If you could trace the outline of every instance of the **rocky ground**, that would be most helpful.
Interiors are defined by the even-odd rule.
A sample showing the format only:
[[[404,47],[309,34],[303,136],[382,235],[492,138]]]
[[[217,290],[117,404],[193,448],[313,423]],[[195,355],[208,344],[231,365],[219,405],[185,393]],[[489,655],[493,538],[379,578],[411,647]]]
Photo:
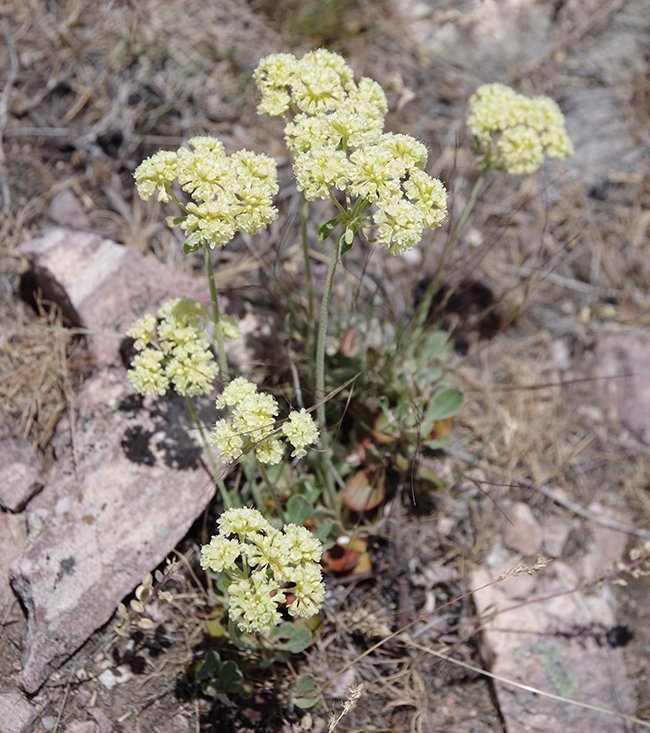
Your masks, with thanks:
[[[0,401],[4,416],[0,433],[0,731],[321,731],[353,685],[364,682],[362,697],[338,728],[347,731],[640,731],[650,727],[648,578],[595,584],[650,538],[650,363],[649,153],[650,77],[648,73],[650,19],[643,0],[494,0],[458,2],[198,2],[58,3],[7,2],[1,27],[0,188],[4,216],[0,225]],[[278,125],[255,115],[256,93],[249,76],[262,54],[282,50],[301,51],[323,44],[343,53],[359,75],[373,76],[388,90],[390,129],[415,135],[430,148],[430,173],[441,177],[450,191],[451,219],[460,214],[472,181],[472,161],[464,121],[467,100],[479,83],[501,80],[524,93],[549,94],[561,104],[577,154],[528,178],[491,177],[447,272],[448,303],[438,316],[453,333],[455,378],[467,396],[448,451],[430,459],[441,488],[415,505],[407,487],[397,487],[381,531],[371,544],[372,570],[363,580],[329,580],[321,630],[309,654],[266,672],[253,699],[234,704],[200,695],[188,671],[206,645],[196,553],[212,488],[181,402],[135,398],[126,377],[123,331],[133,319],[173,294],[206,296],[198,262],[184,256],[160,209],[135,198],[131,173],[143,157],[202,131],[219,135],[232,150],[244,146],[273,155],[282,167],[281,217],[264,240],[242,240],[220,253],[217,270],[227,309],[244,323],[245,343],[231,356],[242,367],[269,363],[279,326],[269,271],[286,282],[297,273],[296,197]],[[407,259],[361,254],[340,286],[341,301],[358,278],[396,320],[410,317],[421,279],[433,270],[445,239],[440,233]],[[113,634],[115,606],[173,552],[182,562],[173,605],[156,608],[155,629],[124,641]],[[306,714],[286,704],[287,687],[296,671],[312,673],[323,687],[323,707]]]

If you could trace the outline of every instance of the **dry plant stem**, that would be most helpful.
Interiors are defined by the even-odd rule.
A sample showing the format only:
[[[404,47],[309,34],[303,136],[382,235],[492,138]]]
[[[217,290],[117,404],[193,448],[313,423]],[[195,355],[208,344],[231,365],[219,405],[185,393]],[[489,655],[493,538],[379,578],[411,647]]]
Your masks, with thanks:
[[[214,335],[217,347],[218,360],[223,382],[229,381],[227,360],[225,351],[223,333],[221,326],[219,308],[217,297],[217,291],[211,257],[211,253],[208,246],[204,243],[204,256],[209,285],[214,327]]]
[[[226,509],[233,506],[232,499],[219,472],[213,457],[211,448],[207,440],[204,429],[195,407],[193,399],[186,395],[187,406],[193,420],[198,429],[215,483],[219,491],[222,500]]]
[[[483,170],[478,176],[470,192],[468,199],[459,219],[454,226],[446,243],[439,261],[413,319],[413,326],[417,329],[421,328],[425,322],[434,298],[440,287],[443,272],[458,242],[461,233],[467,221],[475,206],[481,188],[487,174],[487,170]]]
[[[258,468],[261,476],[265,483],[268,490],[271,495],[277,510],[279,516],[283,523],[286,524],[286,519],[283,508],[276,491],[274,485],[269,476],[264,464],[258,461]]]
[[[314,310],[315,298],[310,256],[307,230],[308,216],[308,201],[303,200],[301,211],[301,242],[303,251],[307,297],[307,352],[310,364],[313,351],[314,329]]]

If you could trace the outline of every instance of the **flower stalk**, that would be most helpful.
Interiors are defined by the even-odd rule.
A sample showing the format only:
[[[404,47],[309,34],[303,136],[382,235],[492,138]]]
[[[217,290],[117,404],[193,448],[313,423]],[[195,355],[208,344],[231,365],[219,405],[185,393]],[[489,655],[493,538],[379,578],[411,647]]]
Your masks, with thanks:
[[[228,366],[224,343],[224,339],[217,296],[217,290],[212,263],[211,252],[207,244],[203,244],[206,273],[208,278],[214,328],[213,332],[217,347],[217,351],[218,361],[223,381],[227,382],[229,379]]]

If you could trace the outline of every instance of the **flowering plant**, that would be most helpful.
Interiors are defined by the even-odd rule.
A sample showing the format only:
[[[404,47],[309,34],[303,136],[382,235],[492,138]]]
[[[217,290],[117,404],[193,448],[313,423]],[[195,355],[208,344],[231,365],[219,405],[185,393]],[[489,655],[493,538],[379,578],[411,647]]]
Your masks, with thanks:
[[[557,104],[547,96],[529,98],[519,94],[503,84],[494,83],[480,86],[469,100],[469,113],[468,122],[478,154],[482,156],[481,167],[490,167],[513,174],[533,173],[542,163],[545,155],[551,158],[564,159],[574,154],[572,144],[566,131],[564,118]]]
[[[228,576],[227,590],[230,598],[229,615],[242,631],[263,632],[271,629],[282,619],[278,605],[285,605],[290,615],[308,618],[317,613],[324,599],[325,592],[319,562],[322,552],[322,544],[306,528],[291,524],[285,525],[282,530],[275,529],[258,510],[242,508],[226,510],[218,520],[219,531],[201,551],[201,567]]]
[[[151,314],[146,314],[129,328],[127,335],[134,339],[134,347],[138,353],[133,360],[128,376],[136,391],[142,394],[164,395],[171,385],[179,395],[192,397],[208,393],[211,389],[218,370],[205,330],[199,320],[206,314],[202,304],[188,298],[177,298],[167,301],[158,311],[157,318]],[[237,336],[237,327],[232,324],[225,331],[230,336]]]
[[[213,462],[213,473],[225,510],[218,520],[219,531],[201,550],[201,567],[219,575],[219,587],[229,595],[229,616],[242,632],[267,633],[270,645],[283,614],[308,618],[317,613],[325,595],[320,566],[322,543],[305,528],[285,521],[285,509],[295,508],[300,522],[314,516],[311,499],[322,495],[327,508],[320,514],[329,520],[316,529],[324,536],[344,531],[339,488],[344,482],[329,444],[326,415],[325,350],[331,293],[337,267],[358,237],[399,256],[420,243],[426,230],[440,228],[447,216],[447,192],[442,182],[426,173],[428,152],[424,144],[410,136],[383,130],[389,103],[379,83],[367,77],[356,80],[351,69],[340,55],[320,48],[299,58],[284,52],[261,59],[253,75],[261,96],[258,112],[284,118],[284,139],[292,155],[296,188],[304,195],[302,239],[307,297],[305,345],[318,420],[306,409],[294,410],[280,422],[278,401],[241,375],[231,380],[223,340],[236,332],[232,322],[220,313],[211,251],[228,243],[240,232],[252,234],[266,228],[279,214],[272,200],[278,192],[276,163],[265,155],[244,150],[228,155],[219,139],[207,136],[194,137],[176,151],[160,151],[143,161],[135,171],[136,187],[141,198],[176,203],[181,213],[166,220],[184,233],[184,252],[202,251],[208,277],[218,368],[202,320],[204,308],[185,297],[166,302],[156,316],[147,314],[128,329],[137,353],[128,376],[139,392],[163,396],[170,386],[186,398],[211,462],[210,445],[217,448],[224,464],[242,460],[247,482],[240,493],[230,492]],[[386,472],[385,445],[393,444],[399,470],[409,471],[423,435],[432,449],[444,444],[446,421],[459,409],[463,395],[452,387],[440,390],[446,338],[438,332],[423,336],[422,328],[444,268],[475,205],[481,185],[490,169],[518,174],[536,171],[546,156],[563,159],[573,152],[558,105],[546,97],[527,98],[498,83],[480,87],[470,100],[469,120],[480,169],[466,204],[448,236],[435,273],[410,326],[384,352],[400,362],[399,375],[373,364],[387,388],[376,390],[379,411],[369,428],[381,450],[364,449],[357,459],[368,464],[353,477],[364,492]],[[330,200],[336,214],[317,229],[321,242],[336,233],[336,244],[331,249],[317,318],[307,235],[308,201]],[[271,480],[267,466],[282,463],[288,442],[292,458],[301,459],[318,440],[320,449],[313,462],[313,481],[285,481],[285,493],[277,492]],[[215,406],[224,412],[207,437],[191,398],[209,393],[218,373],[222,384]],[[270,507],[256,480],[258,475],[276,507],[276,527],[263,515]],[[368,501],[347,502],[346,507],[363,512]],[[308,500],[296,488],[315,491]],[[296,390],[298,405],[302,405],[298,374]],[[230,662],[213,661],[222,672]],[[405,366],[412,389],[404,388]],[[241,506],[251,498],[258,509]],[[374,370],[368,356],[366,372]]]
[[[222,459],[229,462],[237,459],[253,447],[258,460],[265,464],[276,464],[283,458],[284,446],[277,435],[276,419],[279,409],[278,403],[272,395],[258,392],[255,384],[242,377],[238,377],[227,385],[217,399],[217,408],[230,408],[232,414],[230,420],[224,418],[217,421],[209,441],[219,449]],[[298,458],[306,456],[306,447],[317,442],[319,432],[313,419],[304,408],[299,411],[292,411],[282,426],[281,431],[293,448],[292,456]]]

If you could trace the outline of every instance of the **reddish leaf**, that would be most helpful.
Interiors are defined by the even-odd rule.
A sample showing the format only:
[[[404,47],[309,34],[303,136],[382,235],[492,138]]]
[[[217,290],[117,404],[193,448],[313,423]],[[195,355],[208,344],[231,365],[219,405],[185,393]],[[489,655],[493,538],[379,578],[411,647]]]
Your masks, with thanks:
[[[356,326],[349,326],[345,331],[342,337],[341,342],[340,350],[343,356],[348,357],[354,356],[356,340]]]
[[[372,472],[367,469],[362,469],[353,475],[348,481],[343,491],[343,501],[346,507],[351,510],[357,512],[363,512],[371,510],[380,505],[384,499],[386,493],[383,473]]]

